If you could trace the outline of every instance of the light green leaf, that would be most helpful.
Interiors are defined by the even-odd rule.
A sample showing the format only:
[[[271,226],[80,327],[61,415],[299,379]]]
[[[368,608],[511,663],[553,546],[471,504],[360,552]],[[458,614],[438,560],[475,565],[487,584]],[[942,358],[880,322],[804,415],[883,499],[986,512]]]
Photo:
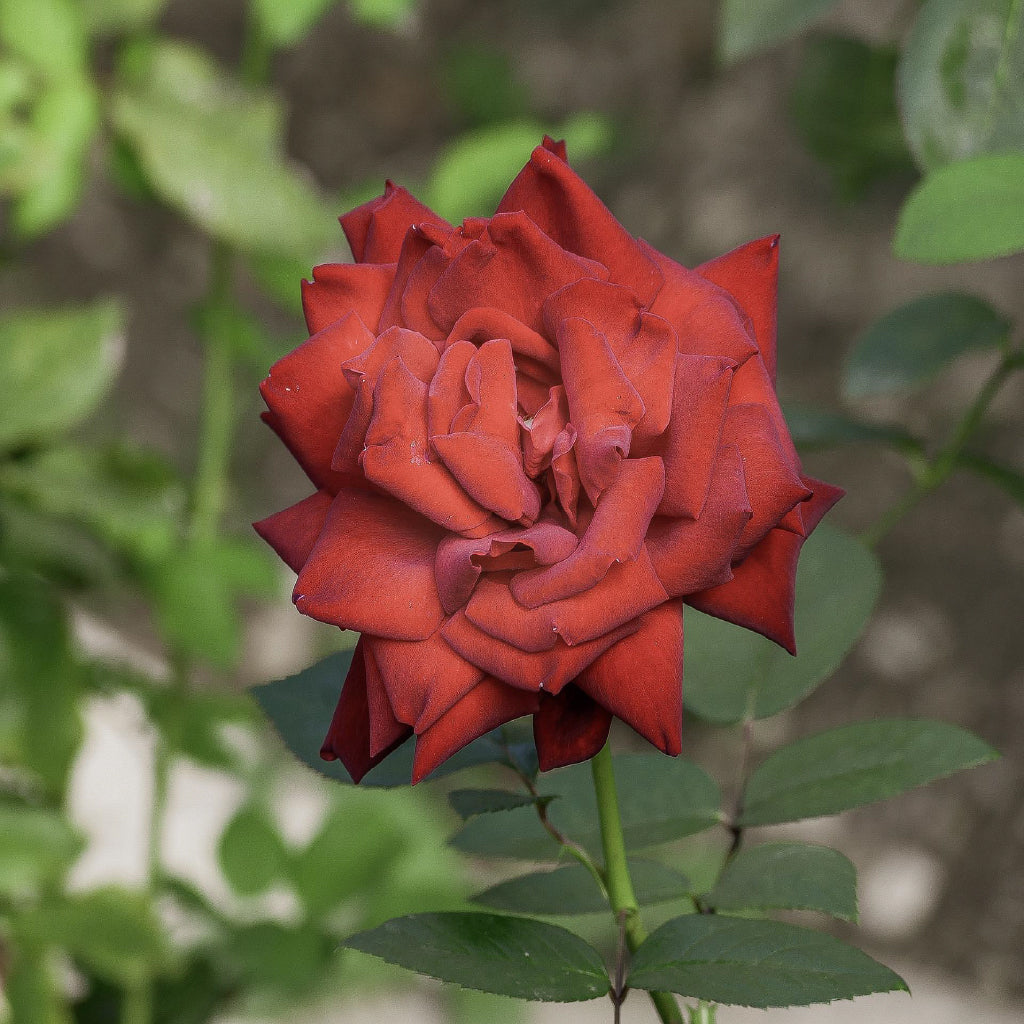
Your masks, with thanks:
[[[114,303],[106,302],[75,309],[23,311],[0,317],[0,451],[8,450],[68,429],[87,416],[104,397],[116,377],[123,354],[122,315]]]
[[[88,62],[87,42],[79,6],[72,0],[0,0],[0,41],[13,52],[23,57],[51,78],[83,78]]]
[[[337,0],[251,0],[252,10],[269,42],[275,47],[289,47],[300,41],[327,10],[334,6]]]
[[[747,0],[723,0],[721,5],[718,47],[721,58],[728,62],[737,61],[792,37],[805,29],[834,4],[837,0],[761,0],[754,2]]]
[[[350,937],[345,945],[422,974],[477,990],[537,1001],[584,1001],[604,996],[610,987],[608,977],[599,954],[578,936],[562,928],[530,919],[478,913],[436,913],[412,915],[391,920],[375,929]]]
[[[828,935],[782,922],[719,917],[712,915],[692,915],[673,919],[656,930],[634,955],[628,981],[631,988],[666,990],[685,996],[731,1005],[762,1007],[808,1005],[873,993],[909,989],[898,975],[861,952]]]
[[[1024,249],[1024,153],[1007,153],[976,157],[943,166],[929,173],[911,194],[901,210],[893,245],[896,257],[928,264],[947,264],[1000,257]]]
[[[0,804],[0,836],[4,837],[0,845],[0,894],[17,899],[32,892],[41,886],[58,882],[82,848],[83,843],[80,837],[63,818],[55,812],[29,807]]]
[[[906,45],[899,69],[899,95],[906,137],[921,167],[928,169],[981,154],[1024,149],[1024,8],[1014,0],[930,0],[920,10]]]
[[[882,719],[840,727],[797,741],[774,752],[753,772],[744,792],[740,822],[744,826],[771,824],[831,814],[890,797],[965,768],[981,765],[996,758],[999,754],[981,740],[959,727],[942,722],[910,719]]]
[[[782,409],[792,437],[797,446],[806,449],[828,448],[846,444],[863,443],[883,444],[909,454],[919,453],[922,449],[921,443],[900,426],[895,424],[861,421],[833,411],[795,403],[785,403]]]
[[[834,672],[862,632],[881,589],[881,571],[876,557],[861,542],[825,524],[818,527],[803,546],[797,575],[796,612],[797,657],[793,657],[766,638],[725,621],[685,608],[686,660],[684,690],[686,708],[712,723],[727,724],[741,721],[746,717],[765,718],[794,705]]]
[[[703,831],[720,822],[720,797],[717,786],[703,770],[690,761],[658,755],[620,755],[614,760],[625,841],[628,849],[640,849]],[[559,850],[539,821],[534,807],[524,807],[498,815],[484,815],[470,821],[451,841],[457,849],[473,855],[527,859],[551,859]],[[541,795],[557,795],[548,808],[548,817],[562,833],[600,856],[601,844],[597,812],[589,763],[543,774],[537,782]]]
[[[852,921],[857,920],[856,872],[852,863],[839,852],[827,847],[797,843],[770,843],[740,850],[727,864],[715,887],[703,900],[706,906],[724,911],[778,909],[814,910]]]
[[[843,379],[843,394],[852,399],[917,386],[937,376],[948,364],[967,351],[996,347],[1006,343],[1012,324],[983,300],[964,293],[941,293],[918,298],[883,316],[857,338],[845,361]]]
[[[463,820],[480,814],[500,812],[535,804],[535,798],[528,794],[516,793],[499,790],[464,789],[448,792],[448,799],[453,809]]]
[[[534,872],[495,885],[473,897],[474,902],[495,909],[524,914],[555,915],[579,915],[609,911],[609,905],[590,872],[582,864],[570,864],[551,871]],[[686,877],[660,863],[638,858],[629,858],[629,866],[635,894],[641,907],[685,898],[692,888]]]
[[[253,895],[263,892],[283,874],[287,859],[287,852],[272,818],[265,808],[253,802],[242,806],[228,824],[218,843],[218,857],[221,868],[232,887],[241,895]]]

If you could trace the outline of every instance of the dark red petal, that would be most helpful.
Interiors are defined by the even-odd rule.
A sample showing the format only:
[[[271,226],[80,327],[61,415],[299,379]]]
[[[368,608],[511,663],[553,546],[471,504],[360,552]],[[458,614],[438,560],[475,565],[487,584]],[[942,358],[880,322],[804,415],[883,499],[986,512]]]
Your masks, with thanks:
[[[775,380],[776,364],[776,329],[779,235],[772,235],[746,244],[695,269],[697,273],[729,292],[750,319],[755,340],[771,379]]]
[[[311,334],[315,334],[351,313],[357,314],[363,322],[373,328],[377,325],[396,272],[394,264],[327,264],[313,268],[313,281],[302,281],[302,299],[307,325]]]
[[[406,234],[411,225],[427,223],[451,231],[451,226],[400,186],[396,186],[389,179],[386,183],[384,194],[350,211],[339,218],[357,263],[396,263]]]
[[[540,705],[533,719],[533,731],[540,769],[546,771],[588,760],[601,750],[607,740],[612,714],[576,687],[570,684],[556,696],[544,693],[540,694]]]
[[[675,756],[681,751],[683,645],[683,625],[682,602],[675,599],[642,615],[637,632],[621,640],[593,662],[576,680],[577,686],[665,753]]]
[[[704,506],[719,445],[733,375],[730,362],[724,358],[680,354],[676,359],[672,417],[667,430],[652,447],[662,454],[666,477],[665,492],[658,515],[697,518]]]
[[[706,589],[726,582],[732,578],[731,564],[742,532],[752,514],[747,498],[742,458],[736,446],[726,446],[719,451],[706,503],[698,519],[655,517],[648,530],[646,543],[655,571],[668,593],[675,597]]]
[[[340,759],[354,781],[358,783],[369,770],[384,759],[411,734],[412,729],[395,730],[396,739],[390,746],[374,755],[370,754],[370,719],[372,714],[386,713],[386,709],[370,705],[367,690],[367,672],[360,641],[354,656],[320,754],[323,759],[329,761]]]
[[[333,498],[331,494],[321,490],[292,506],[253,524],[253,528],[262,539],[267,542],[282,559],[297,574],[307,560],[323,527]]]
[[[722,585],[687,596],[686,602],[699,610],[765,635],[793,654],[796,653],[793,620],[797,561],[804,538],[788,530],[774,528],[750,552],[741,563],[733,567],[733,579]]]
[[[419,782],[460,749],[491,730],[512,720],[534,712],[539,701],[536,694],[507,686],[491,678],[486,677],[417,737],[412,779],[414,784]]]
[[[561,154],[542,145],[534,150],[530,161],[513,182],[497,208],[498,214],[522,210],[548,235],[566,250],[600,262],[608,268],[611,280],[630,288],[645,306],[651,303],[663,282],[657,266],[634,237],[627,232],[585,182],[570,168]]]
[[[360,639],[355,657],[359,657],[360,649],[364,660],[369,726],[369,752],[371,759],[394,749],[398,744],[408,737],[408,726],[397,719],[394,712],[379,668],[372,653],[372,638],[367,635]]]
[[[428,397],[428,433],[430,437],[450,432],[452,423],[458,413],[472,403],[466,381],[466,372],[476,353],[475,346],[468,342],[457,342],[445,348],[433,379],[429,382]]]
[[[370,645],[392,708],[397,718],[420,732],[431,725],[458,700],[472,689],[484,676],[484,672],[457,654],[437,631],[425,640],[409,642],[372,637]]]
[[[433,634],[444,618],[434,581],[434,558],[443,531],[391,497],[345,488],[338,493],[329,510],[324,528],[297,580],[293,597],[300,611],[322,621],[392,639],[421,640]]]
[[[606,277],[607,273],[603,266],[565,251],[540,230],[529,218],[520,213],[499,213],[491,219],[484,235],[468,244],[450,263],[431,290],[428,304],[433,320],[449,333],[467,309],[482,306],[492,307],[509,314],[535,331],[542,331],[541,309],[546,298],[552,291],[585,277]]]
[[[543,148],[558,156],[562,160],[567,161],[567,155],[566,144],[564,140],[553,140],[549,135],[544,135],[542,143]]]
[[[802,533],[804,537],[808,537],[823,517],[846,493],[842,488],[803,475],[802,481],[813,493],[811,498],[797,506],[801,513],[802,525]]]
[[[749,360],[734,371],[732,387],[729,400],[730,406],[744,404],[754,404],[763,406],[770,415],[777,432],[778,439],[792,464],[799,466],[800,461],[778,401],[774,386],[763,362],[758,356]]]
[[[578,547],[567,557],[546,568],[516,574],[511,584],[511,590],[517,602],[529,608],[570,597],[592,587],[602,579],[615,562],[632,562],[639,556],[647,530],[664,491],[664,469],[660,458],[623,461],[618,476],[601,496],[592,519]]]
[[[279,436],[317,487],[333,491],[345,479],[331,468],[333,454],[354,402],[353,392],[342,371],[342,363],[374,343],[373,338],[357,315],[349,315],[310,338],[276,363],[259,388],[269,410],[264,418]]]
[[[471,308],[459,318],[452,328],[445,342],[445,348],[460,341],[468,341],[479,346],[492,339],[507,339],[517,356],[525,357],[534,361],[557,375],[559,368],[558,352],[546,337],[531,329],[507,312],[491,307]]]
[[[454,650],[493,676],[514,687],[535,691],[541,689],[556,694],[614,643],[639,628],[635,620],[617,628],[593,641],[570,646],[559,641],[551,650],[534,653],[524,652],[491,636],[474,626],[462,612],[458,612],[445,623],[441,633]]]

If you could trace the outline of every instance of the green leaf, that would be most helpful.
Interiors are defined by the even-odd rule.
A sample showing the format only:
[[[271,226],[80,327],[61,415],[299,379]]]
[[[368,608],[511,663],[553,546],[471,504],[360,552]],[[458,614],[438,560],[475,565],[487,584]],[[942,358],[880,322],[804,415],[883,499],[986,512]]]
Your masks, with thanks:
[[[393,28],[411,16],[416,8],[417,0],[348,0],[348,5],[354,19],[364,23],[381,27]]]
[[[52,78],[82,77],[88,65],[87,41],[78,4],[69,0],[32,0],[31,4],[20,0],[0,0],[0,41],[13,52],[23,57]]]
[[[818,527],[803,547],[797,575],[796,608],[797,657],[793,657],[766,638],[725,621],[685,608],[686,660],[684,689],[687,709],[714,724],[732,724],[747,717],[766,718],[795,704],[833,673],[862,632],[881,588],[881,571],[876,557],[862,543],[826,524]]]
[[[716,885],[703,901],[709,908],[728,911],[778,909],[814,910],[852,921],[857,920],[856,872],[852,863],[839,852],[827,847],[797,843],[771,843],[740,850],[727,864]]]
[[[809,150],[829,168],[841,197],[850,200],[856,199],[877,179],[894,171],[913,167],[910,155],[904,142],[894,95],[894,77],[898,53],[894,47],[875,47],[852,37],[827,36],[811,38],[805,45],[801,69],[791,95],[791,107],[794,121]]]
[[[615,768],[625,841],[628,849],[641,849],[703,831],[720,822],[720,795],[714,781],[698,766],[681,758],[638,754],[615,757]],[[498,815],[484,815],[470,821],[451,841],[461,851],[472,855],[526,859],[551,859],[559,849],[540,823],[534,808],[523,807]],[[548,817],[561,832],[599,856],[602,848],[589,763],[545,774],[537,781],[541,795],[558,795],[548,808]]]
[[[763,0],[754,4],[747,0],[723,0],[721,7],[718,47],[721,58],[728,62],[737,61],[794,36],[806,28],[835,3],[835,0]]]
[[[968,452],[962,452],[957,458],[958,467],[967,469],[991,481],[1001,488],[1020,505],[1024,506],[1024,474],[1014,469],[1002,465],[982,456]]]
[[[234,889],[242,895],[253,895],[263,892],[283,874],[288,856],[278,831],[267,809],[253,802],[242,806],[228,824],[218,843],[218,859],[225,876]]]
[[[514,793],[501,790],[485,790],[465,789],[448,792],[448,800],[455,812],[464,820],[480,814],[499,812],[534,804],[536,799],[528,794]]]
[[[56,971],[47,950],[20,941],[22,937],[18,936],[19,941],[14,944],[9,965],[5,968],[4,995],[10,1010],[10,1021],[19,1024],[72,1024],[72,1017],[67,1005],[67,1001],[57,982]]]
[[[796,403],[784,403],[783,410],[792,438],[798,447],[813,450],[855,443],[871,443],[884,444],[906,453],[919,453],[922,448],[921,443],[900,426],[895,424],[867,422],[825,409]]]
[[[920,10],[904,50],[899,69],[899,95],[906,137],[921,167],[928,169],[981,154],[1024,149],[1024,8],[1014,0],[929,0]]]
[[[893,796],[962,769],[986,763],[999,756],[995,750],[965,730],[943,722],[907,719],[882,719],[840,727],[795,742],[771,754],[754,772],[745,788],[740,823],[745,826],[771,824],[831,814]]]
[[[249,990],[270,990],[289,996],[293,1003],[298,996],[308,997],[323,983],[328,972],[330,957],[337,940],[320,929],[304,923],[295,926],[269,921],[265,921],[233,929],[224,940],[232,958],[238,962],[243,972],[242,985]]]
[[[556,915],[575,915],[608,912],[609,905],[590,872],[581,864],[570,864],[551,871],[533,872],[495,885],[472,897],[474,902],[496,909],[525,914]],[[685,876],[657,862],[638,858],[629,858],[629,869],[638,903],[643,906],[685,898],[691,890],[691,884]]]
[[[125,83],[113,96],[112,117],[117,129],[133,147],[146,174],[159,195],[211,235],[247,251],[276,253],[313,261],[339,242],[335,219],[323,198],[304,175],[286,161],[283,148],[281,109],[270,95],[245,90],[224,73],[205,55],[182,44],[165,43],[135,48],[126,62]]]
[[[277,48],[289,47],[300,41],[327,10],[335,5],[336,0],[251,0],[252,11],[262,29],[268,43]]]
[[[628,981],[630,988],[671,991],[681,995],[726,1004],[762,1007],[807,1005],[873,993],[909,989],[900,977],[862,952],[826,934],[775,921],[728,918],[711,915],[691,915],[673,919],[656,930],[634,955]]]
[[[553,925],[529,919],[479,913],[434,913],[412,915],[391,920],[377,928],[352,936],[343,944],[422,974],[477,990],[537,1001],[583,1001],[605,996],[609,988],[608,976],[598,952],[573,933]]]
[[[153,22],[166,4],[167,0],[78,0],[87,29],[91,35],[124,34],[144,28]]]
[[[26,310],[0,317],[0,400],[4,412],[0,420],[0,451],[8,450],[66,430],[90,414],[106,394],[116,377],[123,354],[122,316],[116,304],[105,302],[75,309],[53,310]]]
[[[82,839],[62,817],[55,812],[34,808],[0,804],[0,835],[4,836],[0,848],[0,894],[15,899],[33,892],[40,887],[58,882],[83,847]]]
[[[453,104],[467,121],[477,126],[513,121],[527,115],[529,110],[529,98],[526,89],[517,81],[509,57],[489,46],[461,45],[452,49],[445,61],[442,72],[445,89]]]
[[[893,244],[896,257],[928,264],[948,264],[1005,256],[1024,249],[1024,152],[975,157],[947,165],[930,172],[911,194],[901,211]]]
[[[968,294],[948,292],[920,297],[883,316],[857,338],[845,362],[843,381],[843,394],[852,399],[917,386],[937,376],[948,364],[967,351],[996,347],[1005,343],[1012,324],[984,301]]]

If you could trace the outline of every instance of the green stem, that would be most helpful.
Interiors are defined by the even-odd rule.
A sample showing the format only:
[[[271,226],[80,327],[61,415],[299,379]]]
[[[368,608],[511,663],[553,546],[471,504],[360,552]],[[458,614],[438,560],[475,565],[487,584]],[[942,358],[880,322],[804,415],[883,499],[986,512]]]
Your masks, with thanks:
[[[149,1024],[153,1015],[153,994],[151,982],[147,981],[125,989],[121,1007],[120,1024]]]
[[[929,461],[918,475],[913,487],[894,505],[890,507],[874,525],[864,532],[862,539],[869,546],[874,547],[924,498],[939,487],[956,469],[959,457],[970,439],[980,426],[995,396],[1012,373],[1024,367],[1024,352],[1007,352],[985,383],[964,415],[958,423],[945,446]]]
[[[604,856],[606,885],[613,912],[617,916],[625,914],[625,938],[630,952],[635,952],[647,937],[641,918],[629,870],[614,777],[610,748],[607,744],[591,759],[591,765],[597,803]],[[663,1024],[683,1024],[683,1017],[674,996],[667,992],[651,992],[650,995]]]

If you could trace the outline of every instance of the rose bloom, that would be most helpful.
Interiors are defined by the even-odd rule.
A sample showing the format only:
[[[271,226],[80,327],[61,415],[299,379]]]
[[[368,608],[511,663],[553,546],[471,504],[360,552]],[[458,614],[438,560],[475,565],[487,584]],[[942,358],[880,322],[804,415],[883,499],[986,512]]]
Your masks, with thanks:
[[[319,266],[302,290],[310,338],[273,367],[261,390],[269,410],[264,415],[316,487],[312,495],[255,527],[297,574],[293,601],[308,616],[362,633],[321,755],[341,759],[355,781],[413,734],[415,782],[472,740],[510,720],[531,714],[540,766],[547,769],[587,759],[603,746],[615,715],[668,755],[680,753],[683,603],[766,635],[792,652],[796,561],[804,540],[842,491],[804,476],[774,392],[778,238],[760,239],[690,271],[629,234],[567,163],[564,144],[543,140],[492,216],[453,227],[390,181],[383,195],[340,218],[356,262]]]

